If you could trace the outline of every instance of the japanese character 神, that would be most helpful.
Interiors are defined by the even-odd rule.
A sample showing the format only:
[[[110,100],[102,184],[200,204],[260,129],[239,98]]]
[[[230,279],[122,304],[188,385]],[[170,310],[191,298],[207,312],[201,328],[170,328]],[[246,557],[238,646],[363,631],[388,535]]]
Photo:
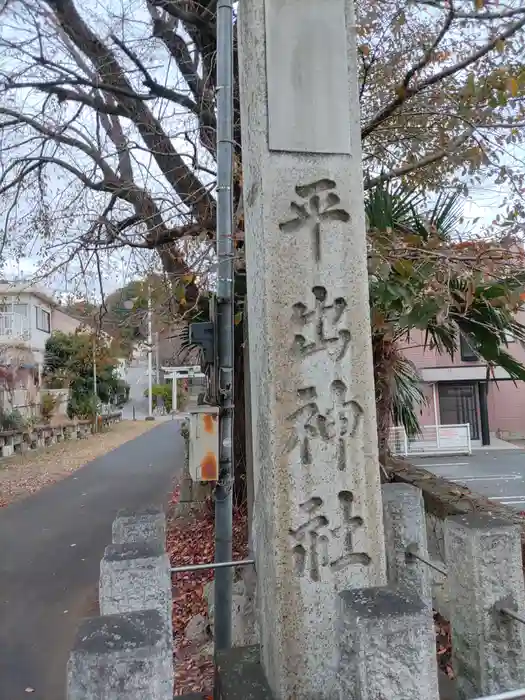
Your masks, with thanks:
[[[345,384],[340,380],[335,380],[330,387],[332,398],[332,407],[327,410],[325,416],[320,412],[317,400],[318,396],[315,387],[306,387],[298,390],[298,396],[301,402],[300,407],[288,417],[288,422],[292,423],[292,433],[287,444],[287,452],[299,446],[300,451],[300,458],[303,465],[312,464],[312,441],[316,439],[337,443],[337,463],[339,471],[344,471],[346,467],[346,439],[355,435],[362,419],[363,409],[356,400],[346,400],[347,389]]]

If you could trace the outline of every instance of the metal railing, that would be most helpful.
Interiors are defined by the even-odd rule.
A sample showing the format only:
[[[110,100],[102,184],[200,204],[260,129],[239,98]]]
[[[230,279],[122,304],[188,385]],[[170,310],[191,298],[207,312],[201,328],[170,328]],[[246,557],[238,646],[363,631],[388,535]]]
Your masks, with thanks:
[[[470,424],[455,424],[453,425],[430,425],[421,427],[421,433],[412,438],[407,436],[405,429],[401,426],[397,426],[390,429],[389,440],[389,447],[392,454],[402,456],[414,455],[465,454],[471,454]]]
[[[409,546],[406,551],[405,556],[407,562],[416,560],[435,570],[445,577],[447,576],[447,571],[445,567],[424,557],[418,553],[416,547]],[[525,688],[522,688],[493,695],[480,697],[474,700],[519,700],[525,697]],[[522,624],[525,624],[525,616],[520,614],[516,611],[509,608],[495,604],[494,610],[504,616],[512,619]]]

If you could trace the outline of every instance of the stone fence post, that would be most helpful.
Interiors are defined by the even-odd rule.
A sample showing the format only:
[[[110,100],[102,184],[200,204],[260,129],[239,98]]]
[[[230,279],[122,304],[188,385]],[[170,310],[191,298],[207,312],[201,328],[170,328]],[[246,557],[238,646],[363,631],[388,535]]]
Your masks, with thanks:
[[[383,506],[383,514],[388,584],[393,587],[408,588],[414,590],[424,603],[431,609],[432,601],[431,573],[429,567],[416,559],[407,558],[407,551],[414,551],[428,560],[428,551],[425,512],[421,490],[409,484],[390,483],[382,486]]]
[[[437,666],[436,662],[434,629],[427,605],[411,590],[400,591],[385,587],[345,590],[339,596],[339,627],[340,665],[337,676],[338,695],[330,695],[348,700],[376,700],[381,697],[390,700],[438,700]]]
[[[463,700],[504,692],[525,687],[525,625],[498,612],[498,607],[506,607],[520,613],[525,614],[525,591],[522,564],[520,527],[502,519],[483,514],[470,514],[448,517],[445,530],[445,547],[450,599],[450,620],[452,632],[453,663],[457,678],[459,697]]]
[[[68,662],[67,683],[67,700],[163,700],[173,700],[173,637],[171,621],[172,600],[170,562],[165,547],[166,524],[163,509],[155,507],[149,507],[138,512],[120,511],[113,524],[113,544],[107,547],[100,568],[99,602],[102,616],[85,620],[80,627]]]
[[[107,546],[100,567],[99,598],[100,613],[104,615],[143,610],[158,610],[166,621],[167,629],[171,629],[172,609],[172,595],[170,562],[164,546],[160,541],[136,542]]]
[[[112,532],[112,536],[113,544],[119,544],[142,541],[159,540],[164,546],[166,539],[166,522],[164,512],[162,508],[155,506],[148,506],[140,510],[130,510],[124,509],[118,512],[117,516],[113,523]]]
[[[173,700],[173,669],[171,644],[166,632],[165,621],[159,611],[152,610],[87,619],[80,625],[73,650],[70,654],[67,671],[67,700]]]

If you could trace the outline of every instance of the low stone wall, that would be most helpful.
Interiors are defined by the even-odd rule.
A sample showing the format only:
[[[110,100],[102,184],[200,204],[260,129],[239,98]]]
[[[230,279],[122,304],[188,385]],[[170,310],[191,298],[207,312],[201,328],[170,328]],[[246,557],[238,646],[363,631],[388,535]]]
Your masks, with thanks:
[[[392,460],[386,468],[394,482],[410,484],[421,490],[424,503],[429,556],[432,561],[443,567],[447,567],[445,548],[445,525],[447,518],[472,513],[487,514],[504,519],[519,526],[521,532],[522,558],[525,562],[525,518],[509,507],[490,500],[481,495],[472,492],[467,488],[439,477],[424,469],[416,467],[403,460]],[[436,571],[432,570],[432,589],[434,608],[448,620],[450,616],[449,605],[450,594],[445,578]]]
[[[106,548],[100,567],[99,602],[101,616],[84,620],[79,627],[67,666],[67,700],[173,700],[174,671],[173,666],[173,638],[171,618],[172,596],[170,564],[165,542],[166,532],[165,514],[161,508],[152,506],[137,512],[123,511],[118,514],[112,529],[113,543]]]
[[[53,444],[69,440],[86,438],[93,430],[93,422],[89,420],[63,422],[58,425],[37,425],[20,430],[0,431],[0,458],[4,458],[49,446]],[[121,412],[116,412],[99,417],[103,427],[108,427],[121,420]]]

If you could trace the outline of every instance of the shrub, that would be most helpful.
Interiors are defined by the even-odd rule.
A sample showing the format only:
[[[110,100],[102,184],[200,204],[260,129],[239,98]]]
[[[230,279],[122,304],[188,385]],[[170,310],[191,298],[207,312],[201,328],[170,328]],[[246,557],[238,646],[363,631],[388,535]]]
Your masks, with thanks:
[[[162,402],[167,412],[171,412],[172,408],[172,389],[171,384],[159,384],[157,385],[153,385],[152,390],[152,400],[153,408],[157,408]],[[144,392],[144,396],[148,398],[148,388]]]
[[[93,395],[83,395],[81,396],[74,396],[69,400],[67,409],[68,417],[71,419],[76,417],[81,420],[93,419],[97,413],[98,409],[98,402]]]
[[[4,409],[0,409],[0,425],[2,430],[23,430],[27,426],[27,422],[22,415],[17,409],[10,411],[4,411]]]
[[[47,392],[41,395],[41,399],[40,410],[42,419],[45,423],[49,423],[55,411],[60,399],[60,395],[55,396]]]

